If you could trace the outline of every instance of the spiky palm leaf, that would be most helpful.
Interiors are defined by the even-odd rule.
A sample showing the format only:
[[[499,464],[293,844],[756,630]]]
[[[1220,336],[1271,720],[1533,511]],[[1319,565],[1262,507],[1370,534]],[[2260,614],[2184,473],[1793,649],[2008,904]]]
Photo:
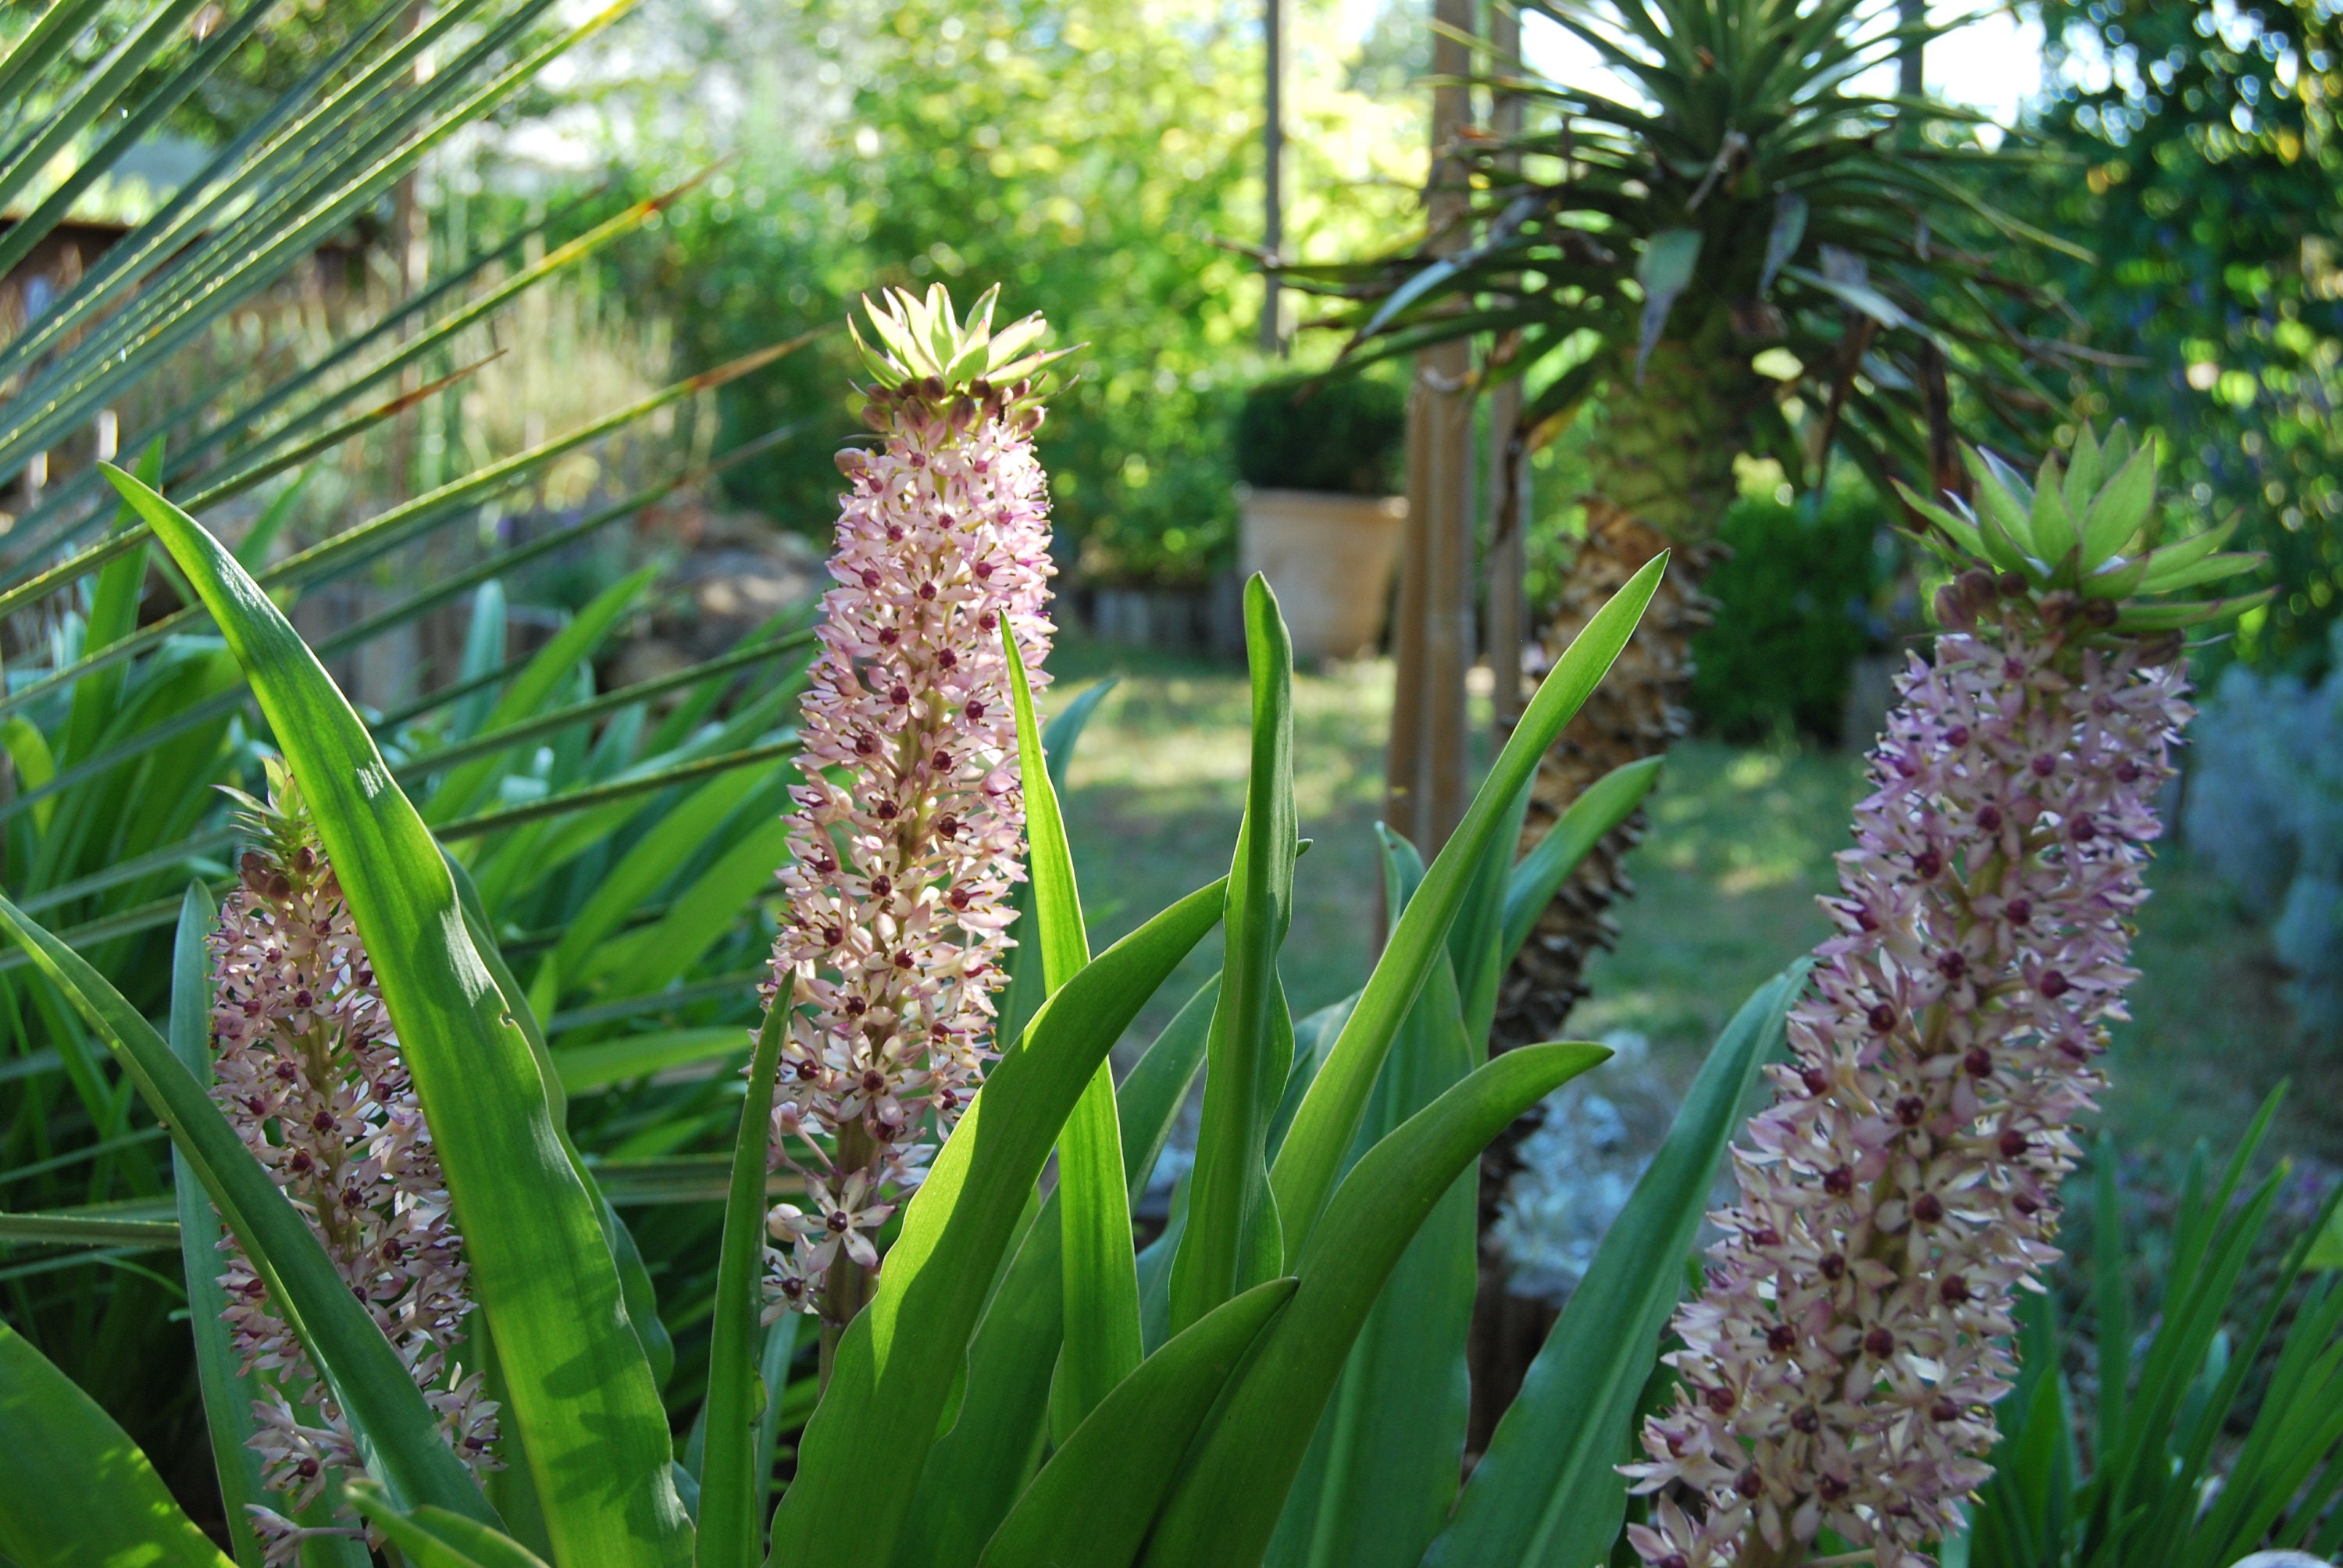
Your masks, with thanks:
[[[527,290],[585,262],[672,198],[639,203],[589,225],[573,209],[496,242],[280,374],[261,367],[172,402],[185,355],[387,200],[429,151],[523,92],[546,59],[615,18],[622,4],[574,28],[555,25],[550,0],[451,0],[405,33],[406,0],[391,0],[349,25],[340,45],[0,343],[0,480],[55,463],[0,543],[0,613],[14,638],[0,709],[0,882],[151,1011],[168,980],[169,932],[190,875],[223,879],[236,833],[216,784],[254,784],[264,726],[240,672],[191,599],[158,615],[148,578],[163,558],[85,457],[96,413],[119,411],[122,451],[204,516],[372,433],[465,373],[467,344]],[[730,1043],[712,1028],[754,1008],[749,988],[670,985],[752,966],[766,933],[739,918],[783,761],[792,627],[772,623],[739,651],[622,692],[597,692],[588,661],[650,586],[638,580],[536,658],[482,658],[451,686],[373,719],[377,744],[420,800],[460,779],[462,800],[434,820],[483,887],[485,918],[553,1015],[555,1050],[579,1048],[571,1088],[601,1096],[580,1113],[653,1155],[677,1151],[719,1115],[720,1089],[699,1081],[614,1097],[601,1092],[682,1067],[712,1074]],[[180,1337],[161,1332],[173,1209],[164,1141],[73,1012],[13,949],[0,964],[0,1280],[11,1321],[106,1402],[141,1385],[149,1448],[199,1462],[201,1449],[156,1428],[187,1411],[156,1392],[185,1384]],[[194,5],[57,0],[0,64],[0,200],[24,215],[0,235],[0,266],[38,256],[83,194],[256,35],[270,0],[247,0],[201,38],[189,35]],[[669,387],[267,565],[266,540],[287,509],[274,507],[248,538],[252,567],[284,603],[382,561],[390,552],[517,500],[564,456],[772,359],[787,344]],[[763,439],[648,487],[532,541],[493,552],[319,639],[321,655],[349,655],[472,593],[476,619],[502,623],[499,581],[553,551],[579,545],[766,443]],[[720,1196],[722,1171],[667,1162],[637,1186],[655,1199]],[[597,904],[592,873],[656,839],[659,865]],[[554,242],[541,260],[498,274],[534,234]],[[759,669],[750,695],[725,712],[727,694]]]

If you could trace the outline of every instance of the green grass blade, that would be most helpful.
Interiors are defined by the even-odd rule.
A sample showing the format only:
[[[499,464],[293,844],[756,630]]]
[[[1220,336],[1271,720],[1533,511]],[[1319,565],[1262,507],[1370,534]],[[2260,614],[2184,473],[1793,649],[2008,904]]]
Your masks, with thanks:
[[[1053,1398],[1052,1426],[1069,1432],[1138,1365],[1141,1355],[1137,1276],[1111,1063],[1101,1060],[1060,1134],[1058,1154],[1063,1342]],[[1001,627],[1015,719],[1025,808],[1028,869],[1033,890],[1034,938],[1041,950],[1044,997],[1054,994],[1089,962],[1089,947],[1072,861],[1020,648],[1007,620]]]
[[[1056,1194],[1044,1203],[983,1315],[969,1351],[967,1387],[952,1428],[930,1450],[893,1561],[895,1568],[969,1568],[1014,1502],[1021,1484],[1040,1461],[1046,1433],[1052,1374],[1061,1346],[1062,1269]],[[1218,978],[1201,987],[1135,1064],[1118,1091],[1120,1135],[1131,1201],[1136,1205],[1202,1062]]]
[[[1804,982],[1803,964],[1760,987],[1726,1026],[1684,1101],[1672,1127],[1539,1354],[1458,1500],[1453,1519],[1423,1558],[1425,1568],[1580,1568],[1608,1552],[1624,1512],[1627,1483],[1614,1468],[1626,1450],[1636,1406],[1668,1317],[1676,1302],[1715,1173],[1764,1064],[1780,1050],[1789,1010]]]
[[[538,1062],[468,933],[451,876],[422,820],[395,785],[360,720],[265,593],[202,527],[128,476],[109,468],[109,478],[141,508],[219,624],[246,671],[305,794],[372,962],[442,1161],[478,1296],[496,1339],[515,1421],[520,1428],[558,1555],[611,1564],[689,1563],[691,1531],[670,1481],[668,1428],[649,1366],[623,1306],[618,1269],[588,1191],[561,1148]]]
[[[1492,837],[1468,888],[1457,919],[1451,926],[1447,943],[1464,1035],[1485,1055],[1500,986],[1511,956],[1503,947],[1506,894],[1512,877],[1513,849],[1518,843],[1533,789],[1526,784],[1516,794]],[[1413,845],[1379,822],[1378,830],[1388,850],[1393,843]],[[1395,912],[1403,909],[1403,900],[1392,900],[1385,908]],[[1422,870],[1419,856],[1414,878],[1420,884]]]
[[[241,1373],[222,1315],[227,1304],[219,1281],[223,1261],[218,1247],[223,1228],[186,1157],[174,1150],[175,1198],[191,1333],[194,1340],[197,1375],[225,1520],[239,1568],[261,1568],[262,1546],[248,1523],[246,1505],[262,1500],[260,1460],[248,1444],[255,1430],[252,1380]],[[207,1085],[211,1077],[210,958],[205,940],[216,914],[213,900],[200,883],[190,885],[183,901],[175,946],[168,1040],[173,1052],[200,1085]]]
[[[985,1548],[980,1568],[1129,1568],[1189,1445],[1235,1369],[1272,1318],[1292,1299],[1297,1282],[1290,1277],[1267,1282],[1231,1299],[1167,1342],[1104,1400],[1041,1470]]]
[[[23,1568],[230,1568],[230,1563],[180,1509],[146,1456],[105,1411],[5,1322],[0,1322],[0,1439],[10,1457],[0,1468],[0,1553]]]
[[[1260,1341],[1183,1470],[1141,1561],[1153,1568],[1186,1568],[1203,1563],[1244,1568],[1260,1562],[1321,1415],[1362,1325],[1419,1226],[1487,1144],[1519,1113],[1566,1080],[1608,1058],[1609,1052],[1591,1044],[1550,1044],[1520,1048],[1486,1063],[1363,1155],[1342,1181],[1302,1252],[1297,1295]]]
[[[354,1299],[306,1222],[248,1152],[203,1089],[144,1017],[81,957],[0,897],[0,923],[114,1050],[125,1071],[183,1152],[266,1287],[271,1302],[309,1352],[357,1434],[367,1468],[405,1498],[433,1502],[485,1520],[492,1517],[470,1475],[439,1437],[436,1417],[372,1318]]]
[[[1279,1153],[1272,1179],[1290,1249],[1298,1251],[1310,1235],[1359,1125],[1387,1050],[1447,938],[1483,855],[1541,758],[1624,648],[1667,566],[1664,554],[1645,564],[1592,619],[1543,681],[1458,828],[1430,867],[1422,890],[1403,914],[1360,999],[1303,1101]]]
[[[775,1515],[771,1563],[791,1568],[860,1568],[889,1559],[908,1507],[907,1490],[872,1489],[871,1476],[902,1473],[923,1463],[990,1288],[1062,1123],[1121,1030],[1218,919],[1226,887],[1217,881],[1181,900],[1103,953],[1044,1005],[1019,1048],[996,1063],[908,1208],[875,1297],[840,1341],[829,1387],[800,1442],[798,1475]]]
[[[762,1305],[766,1178],[772,1105],[781,1040],[789,1030],[793,994],[790,980],[784,980],[757,1038],[732,1163],[711,1331],[696,1568],[752,1568],[762,1535],[754,1472],[756,1423],[765,1400],[779,1398],[779,1390],[763,1390],[759,1380],[757,1331]]]
[[[1503,964],[1509,966],[1536,925],[1536,921],[1565,879],[1593,848],[1635,811],[1655,783],[1664,759],[1654,757],[1625,764],[1601,778],[1573,802],[1539,843],[1514,866],[1504,900]]]
[[[1292,790],[1292,654],[1290,638],[1267,581],[1256,573],[1245,586],[1245,618],[1252,693],[1252,743],[1247,803],[1229,882],[1222,982],[1213,1025],[1187,1221],[1171,1277],[1171,1327],[1175,1333],[1280,1266],[1265,1260],[1298,1251],[1299,1231],[1281,1225],[1267,1162],[1267,1133],[1291,1065],[1292,1037],[1277,972],[1277,955],[1290,924],[1298,829]]]

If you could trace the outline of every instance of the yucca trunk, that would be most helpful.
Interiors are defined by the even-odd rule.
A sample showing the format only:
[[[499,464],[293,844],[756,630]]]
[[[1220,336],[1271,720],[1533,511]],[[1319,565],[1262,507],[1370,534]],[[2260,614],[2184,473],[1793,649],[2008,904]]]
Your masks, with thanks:
[[[1640,385],[1622,385],[1605,400],[1592,457],[1585,532],[1561,599],[1538,638],[1546,661],[1559,657],[1608,597],[1662,549],[1674,551],[1667,573],[1625,650],[1539,767],[1518,852],[1532,849],[1588,786],[1619,766],[1664,752],[1687,729],[1692,638],[1709,618],[1701,582],[1721,548],[1713,540],[1717,520],[1735,495],[1734,457],[1745,448],[1750,416],[1768,385],[1747,368],[1748,353],[1720,328],[1694,342],[1656,345]],[[1623,862],[1644,829],[1641,810],[1589,852],[1550,904],[1503,980],[1491,1044],[1493,1051],[1562,1037],[1570,1012],[1586,993],[1586,964],[1618,936],[1612,906],[1634,892]],[[1481,1189],[1483,1251],[1472,1347],[1473,1419],[1469,1447],[1482,1450],[1554,1321],[1552,1307],[1509,1294],[1504,1259],[1484,1242],[1518,1160],[1517,1145],[1538,1123],[1534,1111],[1484,1151]]]

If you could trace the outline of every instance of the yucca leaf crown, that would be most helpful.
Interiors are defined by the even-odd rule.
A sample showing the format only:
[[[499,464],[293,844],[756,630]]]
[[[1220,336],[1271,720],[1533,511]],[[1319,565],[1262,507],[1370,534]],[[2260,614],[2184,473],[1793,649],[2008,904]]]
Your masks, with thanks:
[[[1976,487],[1974,505],[1947,493],[1940,506],[1896,484],[1906,501],[1933,527],[1926,540],[1962,573],[1936,597],[1937,616],[1947,626],[1965,630],[1997,598],[2026,598],[2046,622],[2056,625],[2078,618],[2090,628],[2114,633],[2169,633],[2233,617],[2268,601],[2276,588],[2215,598],[2167,598],[2258,568],[2268,559],[2259,552],[2221,552],[2238,519],[2168,540],[2156,490],[2157,459],[2152,443],[2135,443],[2127,426],[2118,420],[2102,443],[2086,425],[2067,455],[2046,455],[2033,482],[1995,455],[1968,447],[1962,455]]]
[[[875,304],[867,295],[861,302],[878,347],[849,320],[849,329],[872,377],[866,418],[881,431],[892,427],[899,410],[949,416],[956,407],[1017,421],[1024,431],[1039,424],[1041,387],[1036,376],[1073,349],[1040,350],[1034,347],[1048,330],[1044,317],[1037,312],[995,331],[991,324],[1000,286],[987,289],[963,320],[957,317],[947,289],[936,283],[922,299],[902,289],[884,289]]]

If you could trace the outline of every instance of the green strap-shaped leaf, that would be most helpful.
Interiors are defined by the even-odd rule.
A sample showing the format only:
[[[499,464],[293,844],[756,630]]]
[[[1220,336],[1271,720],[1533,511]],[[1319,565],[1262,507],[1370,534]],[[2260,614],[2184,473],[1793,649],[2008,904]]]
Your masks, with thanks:
[[[405,1513],[394,1507],[379,1489],[363,1481],[349,1484],[345,1492],[359,1512],[380,1530],[415,1568],[548,1568],[542,1559],[512,1538],[478,1523],[427,1505]]]
[[[1651,1371],[1660,1334],[1674,1304],[1716,1171],[1765,1062],[1779,1050],[1788,1010],[1804,980],[1803,962],[1758,990],[1728,1023],[1688,1093],[1667,1135],[1609,1232],[1457,1501],[1453,1518],[1423,1558],[1427,1568],[1582,1568],[1607,1553],[1624,1515],[1627,1482],[1614,1468],[1625,1452],[1638,1397]]]
[[[1502,963],[1508,967],[1535,927],[1536,921],[1564,881],[1594,846],[1634,813],[1656,782],[1664,759],[1654,757],[1622,765],[1594,782],[1574,800],[1535,847],[1515,864],[1504,898]]]
[[[770,1119],[781,1041],[789,1030],[794,986],[785,979],[757,1036],[732,1164],[711,1327],[696,1568],[750,1568],[757,1559],[761,1523],[755,1511],[759,1494],[754,1472],[756,1422],[765,1399],[779,1396],[759,1385],[758,1361]]]
[[[577,668],[622,619],[661,570],[655,565],[639,570],[600,592],[537,654],[509,683],[480,727],[484,729],[500,729],[537,712],[570,679]],[[426,801],[426,816],[434,822],[450,819],[465,811],[502,767],[503,754],[489,753],[456,765]]]
[[[996,1063],[906,1210],[900,1234],[887,1256],[877,1295],[839,1342],[829,1386],[800,1442],[798,1474],[775,1515],[770,1562],[779,1568],[863,1568],[888,1561],[908,1507],[908,1487],[873,1487],[873,1476],[903,1475],[923,1463],[992,1282],[1063,1122],[1118,1037],[1182,960],[1217,921],[1226,888],[1218,881],[1180,900],[1103,953],[1046,1003],[1018,1049]]]
[[[1041,1459],[1054,1368],[1061,1344],[1062,1287],[1056,1193],[1044,1202],[984,1314],[970,1349],[966,1392],[952,1427],[931,1451],[894,1558],[895,1568],[968,1568],[1014,1501],[1019,1488]],[[1136,1063],[1118,1091],[1118,1111],[1130,1201],[1135,1207],[1202,1061],[1218,977],[1202,986]]]
[[[1477,1285],[1478,1170],[1476,1161],[1452,1183],[1405,1249],[1361,1328],[1280,1518],[1267,1560],[1277,1568],[1413,1568],[1444,1522],[1457,1493],[1469,1414],[1466,1349]],[[1483,1054],[1463,1017],[1457,980],[1443,956],[1404,1023],[1381,1073],[1353,1152],[1359,1157],[1467,1076]],[[1407,839],[1385,835],[1387,908],[1403,910],[1407,873],[1423,869]],[[1484,888],[1484,908],[1459,919],[1457,931],[1479,924],[1493,951],[1502,880]],[[1502,879],[1512,840],[1493,840],[1490,864]]]
[[[223,1228],[186,1157],[173,1150],[176,1206],[191,1332],[195,1346],[198,1383],[231,1546],[240,1568],[260,1568],[262,1549],[246,1506],[262,1500],[261,1467],[249,1443],[255,1430],[253,1384],[242,1372],[222,1315],[227,1304],[220,1280],[225,1261],[218,1246]],[[199,881],[190,883],[183,901],[174,950],[169,1037],[172,1051],[201,1086],[211,1078],[210,957],[205,940],[216,911],[207,889]]]
[[[475,885],[460,862],[443,852],[468,932],[537,1063],[550,1120],[571,1167],[595,1206],[606,1242],[616,1258],[626,1312],[659,1386],[664,1386],[674,1360],[672,1342],[658,1315],[655,1290],[631,1236],[568,1132],[566,1088],[526,994],[504,960]]]
[[[1019,1488],[1041,1458],[1052,1377],[1061,1343],[1062,1284],[1057,1196],[1043,1204],[985,1312],[970,1348],[966,1390],[953,1427],[931,1450],[894,1557],[895,1568],[969,1568],[1016,1498]],[[1130,1201],[1136,1205],[1202,1061],[1218,977],[1205,982],[1152,1042],[1119,1088],[1117,1103]]]
[[[206,1092],[139,1011],[79,955],[0,897],[0,926],[31,954],[34,962],[110,1046],[127,1076],[172,1136],[265,1284],[271,1302],[318,1365],[352,1426],[368,1470],[404,1498],[429,1501],[487,1521],[494,1518],[469,1473],[438,1436],[437,1419],[397,1354],[364,1308],[356,1302],[307,1223],[249,1154]]]
[[[1492,1138],[1542,1095],[1611,1054],[1600,1046],[1568,1043],[1522,1047],[1482,1066],[1365,1154],[1346,1176],[1301,1255],[1297,1295],[1261,1339],[1184,1468],[1141,1561],[1151,1568],[1250,1568],[1261,1561],[1305,1451],[1359,1331],[1396,1262],[1428,1214]]]
[[[1252,689],[1252,749],[1247,803],[1229,882],[1222,982],[1209,1049],[1209,1064],[1186,1223],[1171,1275],[1171,1325],[1175,1334],[1246,1286],[1281,1271],[1301,1232],[1282,1225],[1267,1168],[1267,1133],[1291,1065],[1292,1035],[1275,963],[1291,919],[1298,820],[1292,795],[1292,649],[1287,630],[1266,579],[1256,573],[1245,586],[1245,621]]]
[[[1101,1403],[1041,1471],[984,1549],[980,1568],[1129,1568],[1187,1449],[1236,1367],[1274,1314],[1292,1299],[1297,1282],[1288,1277],[1263,1282],[1223,1303],[1163,1345]]]
[[[996,1039],[1013,1041],[1022,1038],[1024,1028],[1044,1000],[1042,967],[1034,945],[1021,943],[1011,950],[1006,961],[1008,981],[996,997]],[[1072,755],[1093,712],[1118,682],[1109,678],[1082,691],[1048,722],[1042,735],[1052,788],[1062,794]],[[1033,887],[1030,877],[1015,884],[1012,900],[1017,920],[1012,928],[1031,926],[1033,914]]]
[[[1442,849],[1395,928],[1360,998],[1297,1112],[1278,1155],[1272,1177],[1290,1251],[1299,1251],[1311,1234],[1357,1129],[1389,1045],[1443,949],[1480,861],[1535,765],[1623,649],[1666,569],[1664,553],[1644,565],[1595,616],[1548,673],[1449,842]]]
[[[0,1466],[0,1553],[24,1568],[232,1568],[230,1563],[177,1505],[144,1453],[101,1407],[5,1322],[0,1322],[0,1442],[8,1456]]]
[[[1141,1354],[1137,1278],[1111,1064],[1102,1060],[1059,1135],[1058,1191],[1064,1340],[1058,1372],[1053,1425],[1069,1432],[1138,1364]],[[1017,729],[1035,931],[1042,960],[1044,996],[1052,995],[1089,962],[1089,948],[1072,860],[1019,645],[1007,620],[1001,627]]]
[[[548,1111],[549,1085],[467,930],[451,876],[422,820],[397,787],[361,722],[266,595],[200,525],[124,473],[106,473],[154,526],[236,653],[304,792],[379,982],[442,1161],[478,1298],[495,1335],[513,1421],[519,1426],[558,1555],[613,1565],[689,1563],[692,1531],[669,1478],[669,1438],[651,1372],[623,1304],[618,1270],[588,1191],[572,1166]]]

